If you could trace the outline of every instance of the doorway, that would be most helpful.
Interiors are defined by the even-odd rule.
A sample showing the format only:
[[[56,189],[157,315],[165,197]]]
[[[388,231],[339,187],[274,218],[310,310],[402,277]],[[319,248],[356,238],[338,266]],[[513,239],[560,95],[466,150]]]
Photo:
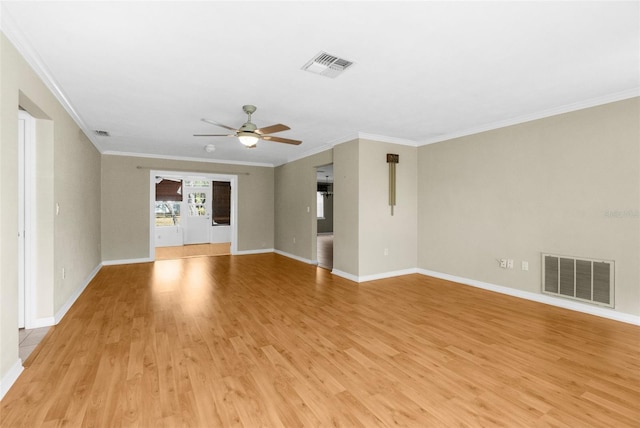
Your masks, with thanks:
[[[333,165],[331,164],[316,168],[316,198],[317,220],[316,253],[319,267],[331,270],[333,267]]]
[[[150,171],[150,184],[151,213],[150,218],[150,259],[155,260],[205,255],[233,254],[237,253],[237,176],[233,175],[164,171]]]
[[[35,120],[30,114],[23,110],[18,110],[18,117],[18,328],[31,328],[33,321],[31,308],[33,304],[32,293],[33,282],[32,275],[34,262],[33,257],[34,251],[33,244],[34,240],[33,213],[35,207],[34,192],[34,174]]]

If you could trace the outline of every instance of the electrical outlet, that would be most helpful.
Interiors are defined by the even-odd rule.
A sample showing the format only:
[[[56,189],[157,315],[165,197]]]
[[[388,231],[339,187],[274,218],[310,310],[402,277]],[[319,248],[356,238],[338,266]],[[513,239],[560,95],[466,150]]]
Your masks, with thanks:
[[[501,260],[500,258],[500,267],[506,269],[507,267],[507,259],[502,258]]]
[[[387,256],[389,255],[389,251],[388,248],[385,248],[384,251],[384,255]]]
[[[513,269],[514,265],[514,263],[513,259],[508,259],[507,262],[507,268],[509,269]]]
[[[64,267],[62,269],[62,279],[66,279],[66,271]]]
[[[294,236],[293,238],[293,242],[295,245],[296,241],[296,239]]]

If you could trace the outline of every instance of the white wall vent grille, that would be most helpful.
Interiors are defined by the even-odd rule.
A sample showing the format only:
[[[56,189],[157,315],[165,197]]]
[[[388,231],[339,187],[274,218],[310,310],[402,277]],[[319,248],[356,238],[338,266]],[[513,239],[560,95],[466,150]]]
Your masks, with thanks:
[[[324,52],[320,52],[303,66],[302,70],[308,71],[317,74],[332,78],[335,78],[353,64],[353,62],[346,60]]]
[[[609,307],[614,307],[614,277],[615,265],[614,261],[580,258],[542,253],[542,293],[550,294],[570,298],[581,301]]]

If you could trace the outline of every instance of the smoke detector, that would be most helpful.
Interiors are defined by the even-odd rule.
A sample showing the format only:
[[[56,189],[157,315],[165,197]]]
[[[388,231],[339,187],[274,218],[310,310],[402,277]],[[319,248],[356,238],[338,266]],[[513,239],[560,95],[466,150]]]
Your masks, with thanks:
[[[216,149],[215,145],[211,144],[207,144],[204,149],[207,153],[211,153],[215,151]]]
[[[322,51],[304,65],[301,69],[309,72],[332,78],[336,77],[343,73],[343,72],[354,63]]]

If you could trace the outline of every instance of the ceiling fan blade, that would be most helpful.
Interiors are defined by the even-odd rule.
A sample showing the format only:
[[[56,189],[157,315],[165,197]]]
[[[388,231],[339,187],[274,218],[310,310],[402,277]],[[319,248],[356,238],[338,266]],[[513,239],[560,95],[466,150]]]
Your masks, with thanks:
[[[287,126],[282,124],[276,124],[266,127],[257,129],[253,132],[264,135],[283,131],[291,129]]]
[[[235,137],[235,134],[193,134],[193,136],[206,137]]]
[[[205,119],[203,117],[202,121],[210,124],[225,128],[233,131],[237,131],[237,129],[214,121],[213,120]]]
[[[283,138],[275,136],[266,135],[261,137],[264,140],[282,143],[290,144],[294,145],[298,145],[302,143],[302,141],[290,139]]]

